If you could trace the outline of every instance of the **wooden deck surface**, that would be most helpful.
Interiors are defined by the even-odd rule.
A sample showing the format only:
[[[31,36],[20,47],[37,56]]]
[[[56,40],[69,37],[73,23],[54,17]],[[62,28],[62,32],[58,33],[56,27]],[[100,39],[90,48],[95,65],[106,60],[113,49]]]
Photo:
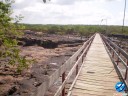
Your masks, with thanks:
[[[96,34],[96,35],[89,50],[85,59],[83,65],[82,69],[81,69],[76,81],[75,82],[73,88],[69,91],[71,91],[71,96],[113,96],[116,92],[114,88],[115,84],[119,81],[120,81],[118,76],[116,72],[109,56],[106,50],[101,38],[99,34]]]

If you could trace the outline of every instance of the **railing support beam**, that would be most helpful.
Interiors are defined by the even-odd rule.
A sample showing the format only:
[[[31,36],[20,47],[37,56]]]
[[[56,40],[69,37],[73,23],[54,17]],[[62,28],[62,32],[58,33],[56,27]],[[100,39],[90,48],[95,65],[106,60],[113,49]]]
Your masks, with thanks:
[[[122,49],[110,40],[106,37],[102,35],[102,38],[107,47],[108,51],[109,49],[110,56],[112,59],[119,73],[119,74],[125,83],[128,89],[128,83],[127,79],[128,81],[128,54]],[[119,63],[123,65],[121,66],[124,66],[126,71],[124,72],[122,72],[120,67],[119,65],[118,67]],[[127,61],[122,60],[125,59],[127,60]],[[117,59],[115,58],[117,55]]]
[[[64,82],[65,78],[65,71],[62,75],[62,84]],[[62,96],[65,96],[65,86],[62,91]]]
[[[125,76],[125,81],[127,79],[128,69],[126,69]],[[128,59],[127,61],[127,67],[128,65]]]
[[[78,64],[76,67],[76,76],[78,73]],[[78,55],[76,59],[77,61],[78,59]]]

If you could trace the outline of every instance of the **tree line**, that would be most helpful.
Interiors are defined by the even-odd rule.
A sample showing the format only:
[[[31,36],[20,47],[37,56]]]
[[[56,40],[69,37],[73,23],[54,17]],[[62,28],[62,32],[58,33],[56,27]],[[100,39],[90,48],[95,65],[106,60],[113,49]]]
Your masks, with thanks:
[[[122,26],[118,26],[110,25],[112,26],[100,25],[53,25],[47,24],[49,25],[34,24],[22,24],[25,26],[25,30],[30,30],[32,31],[45,33],[52,34],[71,34],[82,35],[86,35],[93,34],[97,32],[99,32],[105,34],[121,34],[128,35],[128,26],[126,26],[123,28],[123,32],[122,30]]]

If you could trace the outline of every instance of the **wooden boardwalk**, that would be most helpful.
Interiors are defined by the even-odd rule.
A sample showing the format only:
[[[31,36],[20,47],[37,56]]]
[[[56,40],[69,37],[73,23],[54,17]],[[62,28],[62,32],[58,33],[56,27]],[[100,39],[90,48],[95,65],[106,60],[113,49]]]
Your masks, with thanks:
[[[115,70],[112,62],[106,50],[101,38],[99,34],[96,34],[96,35],[88,52],[85,59],[84,60],[83,64],[74,83],[70,89],[71,96],[113,96],[114,92],[115,94],[116,92],[114,88],[115,84],[119,81],[120,81],[118,76]]]

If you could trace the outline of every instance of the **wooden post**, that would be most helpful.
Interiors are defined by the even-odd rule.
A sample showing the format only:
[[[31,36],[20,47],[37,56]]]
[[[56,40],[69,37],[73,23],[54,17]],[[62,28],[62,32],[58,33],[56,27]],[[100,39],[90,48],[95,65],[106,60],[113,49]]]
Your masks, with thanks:
[[[117,57],[117,62],[116,60],[117,64],[118,65],[120,61],[119,62],[119,57]],[[120,56],[120,52],[119,50],[118,56]]]
[[[64,82],[65,78],[65,71],[62,75],[62,84]],[[62,96],[65,96],[65,86],[64,89],[62,91]]]
[[[107,45],[110,52],[111,54],[111,47],[107,44],[105,45]]]
[[[128,69],[126,67],[125,79],[126,80],[127,79]],[[127,67],[128,65],[128,59],[127,61]]]
[[[82,64],[84,60],[84,59],[83,55],[82,58]]]
[[[110,51],[111,54],[111,49],[108,45],[108,47]]]
[[[78,73],[78,64],[76,67],[76,76]],[[78,55],[76,59],[77,61],[78,59]]]
[[[78,64],[76,67],[76,76],[78,73]]]
[[[113,49],[112,57],[114,60],[114,51]]]

